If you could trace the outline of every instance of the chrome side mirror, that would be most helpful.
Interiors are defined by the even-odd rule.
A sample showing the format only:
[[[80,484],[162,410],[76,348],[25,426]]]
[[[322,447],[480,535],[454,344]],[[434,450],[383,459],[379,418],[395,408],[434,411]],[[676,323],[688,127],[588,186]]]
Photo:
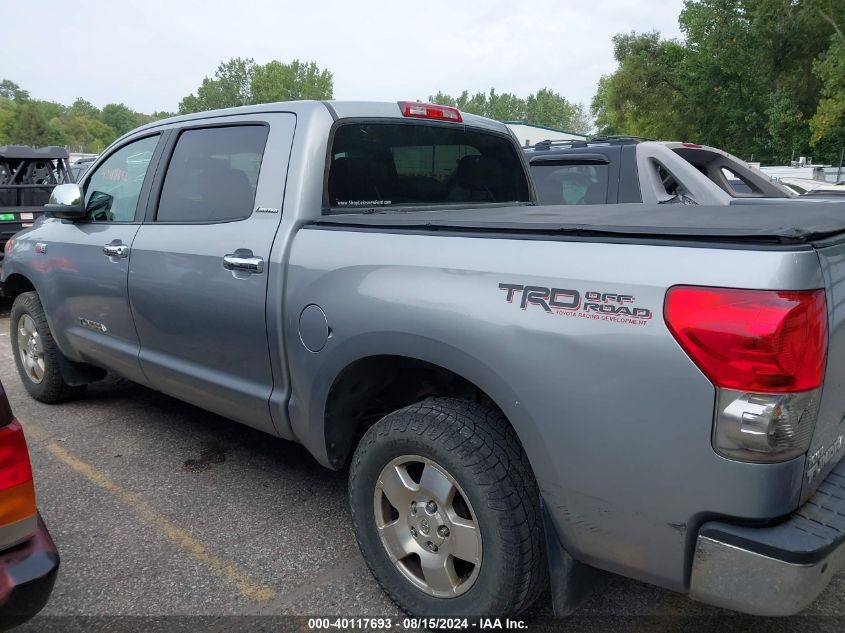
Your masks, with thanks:
[[[84,217],[85,213],[82,202],[83,197],[80,187],[76,184],[62,184],[56,186],[51,193],[48,203],[44,205],[45,214],[62,219],[78,219]]]

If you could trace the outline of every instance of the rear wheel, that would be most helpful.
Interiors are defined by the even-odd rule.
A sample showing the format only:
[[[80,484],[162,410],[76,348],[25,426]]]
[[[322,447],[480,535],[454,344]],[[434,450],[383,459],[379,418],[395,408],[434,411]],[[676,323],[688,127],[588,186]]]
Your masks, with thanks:
[[[391,413],[367,431],[356,450],[350,473],[350,504],[360,549],[377,580],[398,605],[414,615],[462,616],[515,614],[529,606],[545,586],[547,574],[540,523],[539,492],[524,452],[507,420],[498,411],[467,401],[438,397]]]
[[[27,292],[18,296],[13,304],[10,316],[10,337],[17,370],[28,393],[37,400],[50,404],[64,401],[77,396],[84,391],[85,386],[72,386],[67,384],[62,376],[60,364],[61,354],[53,338],[37,293]]]
[[[391,461],[383,470],[377,481],[373,497],[376,526],[382,545],[393,563],[406,579],[426,594],[441,598],[450,598],[468,591],[477,580],[482,562],[482,544],[478,518],[457,481],[444,467],[432,460],[416,455],[403,455]]]

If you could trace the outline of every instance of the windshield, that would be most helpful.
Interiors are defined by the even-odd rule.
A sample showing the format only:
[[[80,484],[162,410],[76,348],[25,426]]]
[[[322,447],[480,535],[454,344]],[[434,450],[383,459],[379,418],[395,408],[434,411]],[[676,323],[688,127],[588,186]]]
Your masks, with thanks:
[[[460,206],[497,203],[531,203],[527,177],[515,145],[509,137],[462,126],[421,124],[368,122],[341,125],[336,131],[331,149],[327,191],[328,204],[332,213],[358,213],[364,210],[413,206],[448,205]]]

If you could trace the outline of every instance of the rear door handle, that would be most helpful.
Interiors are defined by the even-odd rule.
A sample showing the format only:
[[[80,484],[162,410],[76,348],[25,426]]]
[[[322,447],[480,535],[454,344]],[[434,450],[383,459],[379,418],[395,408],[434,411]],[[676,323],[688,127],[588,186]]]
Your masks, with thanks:
[[[259,274],[263,272],[264,268],[264,259],[253,255],[252,251],[245,249],[237,249],[234,253],[223,256],[223,267],[228,270],[238,271]]]
[[[107,244],[103,246],[103,254],[110,257],[125,258],[129,255],[129,246],[126,245],[119,242],[112,242],[114,243]]]

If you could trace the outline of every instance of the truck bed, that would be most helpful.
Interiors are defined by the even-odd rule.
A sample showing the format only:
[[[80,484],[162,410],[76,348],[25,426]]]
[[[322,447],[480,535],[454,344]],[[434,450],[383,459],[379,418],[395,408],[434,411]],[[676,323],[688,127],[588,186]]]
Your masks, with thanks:
[[[410,211],[394,210],[369,213],[324,216],[314,221],[314,225],[327,228],[337,227],[381,230],[458,232],[463,233],[503,233],[568,237],[649,239],[785,245],[801,245],[845,234],[845,202],[791,202],[787,204],[768,204],[741,206],[704,206],[628,204],[573,206],[509,206],[427,211]]]

